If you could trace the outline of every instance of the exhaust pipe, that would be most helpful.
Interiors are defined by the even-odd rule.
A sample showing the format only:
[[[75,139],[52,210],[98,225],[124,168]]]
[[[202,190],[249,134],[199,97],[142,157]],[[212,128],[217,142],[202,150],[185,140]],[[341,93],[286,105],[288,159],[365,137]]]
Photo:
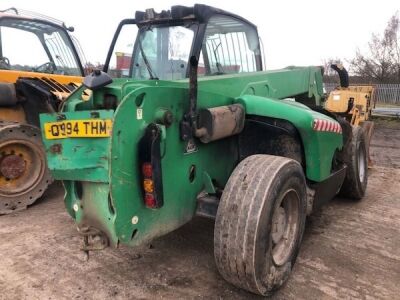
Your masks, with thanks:
[[[340,87],[345,88],[349,87],[349,78],[347,70],[344,68],[342,64],[331,64],[331,68],[337,72],[339,76],[340,82]]]
[[[235,104],[204,109],[197,111],[198,78],[197,79],[198,63],[198,59],[193,55],[190,59],[189,82],[189,108],[182,120],[180,126],[181,139],[184,141],[189,141],[194,137],[199,138],[202,143],[207,143],[240,133],[244,129],[245,111],[243,106],[239,104]]]

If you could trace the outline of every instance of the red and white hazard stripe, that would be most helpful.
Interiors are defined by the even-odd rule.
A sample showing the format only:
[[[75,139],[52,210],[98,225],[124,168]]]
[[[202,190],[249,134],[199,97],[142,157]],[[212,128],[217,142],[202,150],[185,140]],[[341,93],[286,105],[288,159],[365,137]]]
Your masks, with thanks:
[[[322,119],[314,119],[313,124],[313,129],[316,131],[328,132],[332,132],[340,134],[342,133],[342,129],[339,123],[335,121],[328,120]]]

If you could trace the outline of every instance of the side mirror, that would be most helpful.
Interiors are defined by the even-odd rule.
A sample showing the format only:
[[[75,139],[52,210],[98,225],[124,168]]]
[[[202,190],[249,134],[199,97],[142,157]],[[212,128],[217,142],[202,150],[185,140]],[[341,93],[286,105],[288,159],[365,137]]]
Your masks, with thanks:
[[[98,70],[94,70],[91,74],[87,75],[84,79],[83,84],[85,86],[91,90],[95,90],[103,87],[109,84],[113,81],[111,77],[106,73],[102,71]]]

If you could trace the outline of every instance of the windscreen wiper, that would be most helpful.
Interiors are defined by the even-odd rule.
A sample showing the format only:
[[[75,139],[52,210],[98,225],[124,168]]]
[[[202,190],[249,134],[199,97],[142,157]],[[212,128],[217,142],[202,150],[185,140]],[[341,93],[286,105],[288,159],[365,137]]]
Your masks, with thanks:
[[[158,80],[159,79],[155,74],[152,69],[150,64],[144,52],[142,44],[141,35],[138,40],[138,45],[144,62],[146,66],[150,76],[150,79]]]

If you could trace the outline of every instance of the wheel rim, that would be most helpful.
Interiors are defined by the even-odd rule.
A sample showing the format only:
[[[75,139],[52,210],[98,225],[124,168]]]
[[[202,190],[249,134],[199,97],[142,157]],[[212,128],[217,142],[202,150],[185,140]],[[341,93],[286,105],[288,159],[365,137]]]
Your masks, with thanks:
[[[293,250],[296,243],[299,226],[299,208],[300,198],[295,190],[292,189],[287,191],[280,199],[273,213],[271,233],[272,245],[272,257],[275,264],[276,265],[280,266],[285,264],[291,256]]]
[[[44,175],[45,169],[45,159],[38,146],[31,142],[23,140],[13,140],[0,144],[0,195],[9,196],[13,196],[23,194],[33,189],[41,180]]]
[[[358,166],[359,176],[360,182],[364,182],[366,170],[366,162],[364,150],[363,152],[362,149],[359,144],[358,155]]]

